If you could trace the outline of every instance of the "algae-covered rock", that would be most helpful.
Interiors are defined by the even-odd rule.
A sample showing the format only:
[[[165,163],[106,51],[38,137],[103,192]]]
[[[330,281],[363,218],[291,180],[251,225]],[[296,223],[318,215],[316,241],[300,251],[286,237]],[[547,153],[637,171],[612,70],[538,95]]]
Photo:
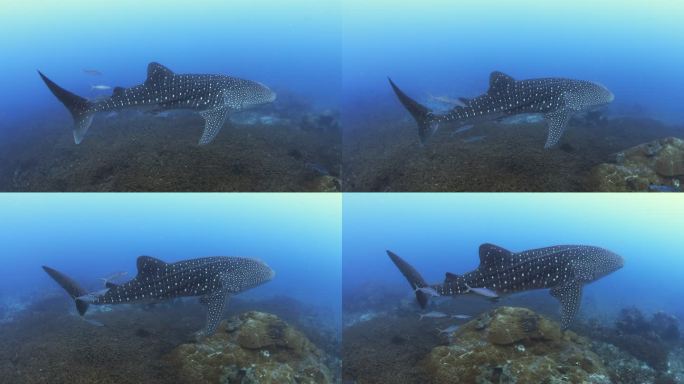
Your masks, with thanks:
[[[524,308],[501,307],[484,314],[464,325],[452,335],[449,346],[436,346],[423,362],[434,383],[453,383],[455,378],[464,383],[610,383],[607,373],[599,357],[590,350],[590,342],[570,331],[563,332],[557,323]]]
[[[604,163],[593,168],[590,177],[594,188],[599,191],[615,192],[620,191],[648,191],[650,185],[679,188],[680,181],[684,176],[684,140],[672,137],[668,137],[636,146],[620,152],[616,156],[615,163]]]
[[[301,384],[328,383],[332,382],[331,373],[324,363],[324,354],[301,333],[273,314],[252,311],[234,317],[221,323],[215,334],[195,343],[183,344],[170,353],[169,358],[179,369],[179,375],[185,383],[204,383],[279,384],[296,383]]]

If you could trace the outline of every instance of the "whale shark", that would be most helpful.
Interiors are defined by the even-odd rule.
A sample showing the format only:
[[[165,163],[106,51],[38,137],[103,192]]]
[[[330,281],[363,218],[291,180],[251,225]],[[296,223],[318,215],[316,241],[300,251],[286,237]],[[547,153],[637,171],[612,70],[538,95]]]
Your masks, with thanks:
[[[207,305],[207,323],[203,335],[210,335],[214,333],[223,315],[224,307],[229,297],[236,294],[268,282],[275,276],[275,272],[265,263],[254,258],[220,256],[191,259],[170,263],[148,256],[139,256],[137,260],[137,275],[129,281],[119,284],[106,280],[104,290],[88,292],[66,275],[50,267],[43,266],[44,271],[51,277],[74,299],[78,313],[84,317],[90,305],[107,305],[145,303],[155,303],[182,297],[200,297],[200,303]]]
[[[50,90],[68,109],[74,120],[73,138],[76,144],[81,143],[92,122],[95,113],[114,111],[130,108],[151,108],[157,111],[180,109],[196,110],[205,120],[205,127],[198,144],[203,145],[209,144],[217,135],[229,114],[253,106],[273,102],[277,95],[266,86],[258,82],[223,75],[201,74],[176,74],[161,64],[153,62],[148,64],[147,77],[143,84],[127,88],[115,87],[110,97],[96,100],[88,100],[63,89],[38,70],[40,76]]]
[[[608,250],[596,246],[576,245],[561,245],[523,251],[515,253],[493,244],[482,244],[479,248],[480,265],[475,270],[459,275],[447,272],[444,282],[440,284],[428,284],[416,269],[393,252],[386,251],[391,260],[405,277],[415,292],[417,301],[422,308],[426,307],[430,297],[419,288],[430,287],[443,296],[455,296],[465,294],[477,294],[493,299],[502,296],[530,290],[550,289],[550,294],[561,303],[561,327],[566,330],[575,318],[580,306],[583,286],[618,270],[625,265],[622,257]]]
[[[488,92],[474,98],[459,98],[460,105],[456,105],[447,113],[437,114],[408,96],[389,78],[389,83],[402,105],[407,109],[417,122],[420,140],[424,144],[436,131],[441,123],[451,123],[457,126],[463,126],[486,121],[494,121],[521,114],[540,115],[548,122],[548,135],[544,148],[551,148],[559,141],[572,115],[595,109],[610,103],[614,100],[614,95],[603,85],[589,81],[560,78],[545,78],[522,80],[516,80],[512,77],[499,71],[490,73]]]

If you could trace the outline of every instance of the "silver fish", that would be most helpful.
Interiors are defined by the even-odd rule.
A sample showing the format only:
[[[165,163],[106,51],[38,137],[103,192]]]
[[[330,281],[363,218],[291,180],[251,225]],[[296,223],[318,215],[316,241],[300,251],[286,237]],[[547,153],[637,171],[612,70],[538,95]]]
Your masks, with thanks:
[[[483,296],[491,298],[497,298],[499,297],[497,293],[485,287],[481,287],[481,288],[477,287],[475,288],[471,287],[466,284],[466,289],[467,287],[466,293],[470,292]]]
[[[453,325],[443,329],[441,329],[437,328],[437,329],[439,332],[439,334],[446,333],[446,334],[450,334],[454,332],[460,328],[458,325]]]
[[[445,318],[449,316],[449,315],[446,314],[441,312],[436,311],[432,311],[427,313],[421,314],[419,314],[419,320],[421,320],[424,318]]]
[[[434,297],[439,297],[440,295],[436,290],[430,287],[420,287],[415,290],[415,292],[419,292],[418,291]]]

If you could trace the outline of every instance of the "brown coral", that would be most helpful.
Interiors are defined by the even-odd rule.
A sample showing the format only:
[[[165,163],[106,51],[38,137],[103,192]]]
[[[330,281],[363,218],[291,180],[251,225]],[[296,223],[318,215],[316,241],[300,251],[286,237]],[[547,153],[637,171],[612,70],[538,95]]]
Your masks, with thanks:
[[[456,377],[461,382],[497,383],[502,382],[547,382],[552,379],[560,383],[610,383],[606,371],[598,356],[589,350],[589,341],[569,331],[562,332],[558,324],[525,308],[501,307],[482,315],[466,324],[453,334],[450,345],[435,347],[423,363],[435,383],[452,383]]]
[[[651,184],[671,186],[675,184],[674,179],[684,176],[684,140],[673,137],[668,137],[639,145],[618,153],[616,157],[616,163],[604,163],[593,168],[591,178],[594,189],[607,192],[626,191],[648,191]]]
[[[323,364],[324,354],[317,348],[301,333],[273,314],[251,311],[222,322],[215,334],[196,343],[184,344],[178,347],[169,355],[169,359],[179,368],[179,375],[186,383],[239,383],[243,384],[256,383],[266,384],[273,383],[295,383],[310,384],[331,382],[330,370]]]

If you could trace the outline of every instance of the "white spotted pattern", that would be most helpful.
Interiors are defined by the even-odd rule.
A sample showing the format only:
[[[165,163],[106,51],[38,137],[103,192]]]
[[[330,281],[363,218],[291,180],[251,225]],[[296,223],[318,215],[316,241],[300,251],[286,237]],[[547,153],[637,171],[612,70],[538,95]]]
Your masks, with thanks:
[[[455,295],[467,293],[468,287],[489,289],[500,294],[506,294],[537,289],[551,289],[551,294],[560,301],[562,309],[562,326],[567,329],[578,309],[581,299],[581,290],[583,285],[596,280],[621,268],[625,264],[621,256],[600,247],[577,245],[563,245],[543,248],[514,253],[492,244],[482,244],[480,248],[480,264],[478,268],[463,275],[447,274],[444,284],[431,286],[442,295]]]
[[[212,141],[222,126],[228,112],[240,110],[252,106],[275,101],[276,94],[264,85],[258,82],[221,75],[187,74],[175,74],[167,68],[157,63],[149,63],[148,68],[148,75],[146,81],[142,84],[128,88],[115,87],[111,97],[97,102],[92,102],[84,112],[88,114],[146,106],[155,106],[162,110],[185,109],[203,111],[202,116],[207,118],[205,131],[199,144],[206,144]]]
[[[256,259],[237,257],[212,257],[192,259],[173,263],[167,263],[149,256],[140,256],[137,260],[138,273],[134,279],[120,285],[111,285],[105,293],[94,298],[93,304],[153,303],[179,297],[187,297],[200,296],[202,301],[208,305],[207,335],[213,333],[222,316],[224,304],[229,295],[238,293],[265,283],[273,278],[274,272],[264,263]]]
[[[396,88],[395,91],[406,108],[418,110],[413,112],[419,123],[419,129],[422,140],[435,131],[439,123],[453,123],[460,127],[479,122],[496,120],[520,114],[542,114],[549,123],[549,132],[545,148],[549,148],[558,142],[572,113],[586,110],[612,102],[615,96],[606,88],[600,84],[588,81],[559,78],[543,78],[517,81],[502,72],[492,72],[490,76],[490,86],[486,93],[471,99],[461,98],[462,105],[455,106],[451,111],[445,114],[437,115],[411,100]],[[420,113],[425,113],[424,120]]]

